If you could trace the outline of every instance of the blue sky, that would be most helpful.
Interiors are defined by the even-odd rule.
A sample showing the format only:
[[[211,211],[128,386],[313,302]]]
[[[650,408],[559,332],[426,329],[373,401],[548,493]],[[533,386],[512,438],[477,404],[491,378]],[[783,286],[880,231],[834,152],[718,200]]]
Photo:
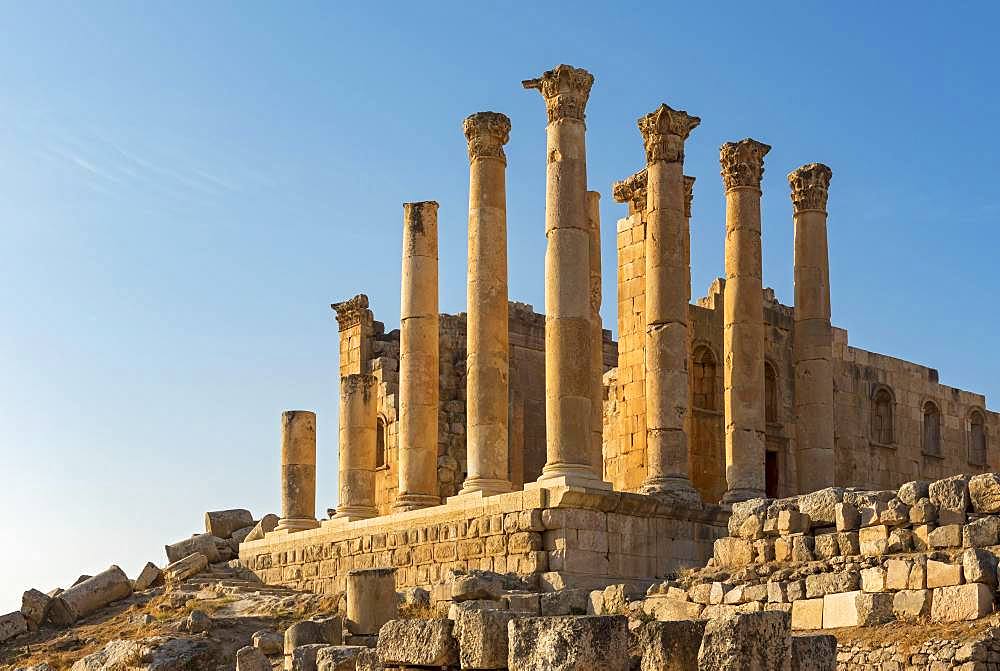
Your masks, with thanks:
[[[1000,396],[1000,367],[996,352],[1000,202],[994,121],[1000,117],[994,30],[1000,11],[987,4],[839,3],[363,3],[0,3],[0,269],[0,539],[0,612],[16,608],[24,588],[50,589],[117,562],[132,576],[147,559],[163,563],[162,545],[198,530],[205,509],[237,506],[277,513],[279,414],[286,408],[314,409],[319,415],[319,510],[336,504],[337,330],[329,304],[364,290],[389,329],[397,324],[402,201],[440,201],[441,309],[464,311],[468,166],[460,121],[477,110],[500,110],[512,118],[508,186],[512,298],[543,306],[544,106],[519,83],[561,62],[587,68],[597,77],[588,111],[589,181],[603,196],[606,325],[614,327],[614,223],[625,210],[610,197],[610,184],[643,166],[636,119],[663,101],[703,118],[687,145],[686,173],[696,176],[692,237],[694,293],[700,296],[723,266],[724,205],[717,146],[748,135],[771,144],[763,186],[765,280],[785,303],[792,303],[792,225],[786,173],[804,162],[821,161],[834,168],[829,210],[834,322],[850,330],[852,344],[939,367],[942,382]]]

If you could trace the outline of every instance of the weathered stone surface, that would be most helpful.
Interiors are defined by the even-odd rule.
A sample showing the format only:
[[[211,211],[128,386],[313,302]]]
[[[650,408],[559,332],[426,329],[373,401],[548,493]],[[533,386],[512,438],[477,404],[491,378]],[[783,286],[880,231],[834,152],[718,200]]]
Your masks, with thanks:
[[[163,577],[168,584],[177,583],[200,573],[208,568],[209,560],[203,553],[196,552],[181,559],[169,565],[163,569]]]
[[[617,616],[593,617],[589,616],[566,617],[515,618],[509,623],[508,630],[509,648],[508,667],[510,671],[574,671],[584,669],[598,669],[610,671],[627,671],[629,663],[629,635],[626,617]]]
[[[151,562],[147,562],[138,576],[135,580],[133,585],[134,591],[144,591],[163,582],[162,571],[156,565]]]
[[[506,669],[508,654],[508,623],[516,616],[512,613],[504,611],[468,610],[461,613],[454,626],[454,633],[459,645],[460,661],[462,669]]]
[[[242,509],[233,509],[229,510],[211,511],[205,513],[205,532],[213,536],[224,539],[230,538],[235,530],[247,527],[253,527],[254,523],[253,517],[250,511]]]
[[[815,599],[800,599],[792,602],[791,621],[791,627],[796,630],[813,630],[823,628],[824,599],[819,598]]]
[[[808,515],[795,510],[780,510],[777,516],[777,529],[780,534],[787,535],[806,532],[810,529],[811,520]]]
[[[698,671],[734,671],[748,669],[766,669],[776,671],[791,671],[791,619],[787,613],[771,611],[751,614],[741,614],[710,621],[706,627],[698,657]]]
[[[109,569],[63,592],[50,603],[49,618],[55,625],[68,626],[80,618],[90,614],[114,601],[125,598],[132,593],[132,586],[127,576],[119,567],[112,565]]]
[[[332,645],[320,649],[316,655],[316,671],[356,671],[359,657],[367,648],[360,646],[352,646]]]
[[[747,500],[732,503],[732,513],[728,522],[730,534],[730,536],[737,536],[739,531],[749,517],[753,516],[766,517],[769,503],[767,499],[759,498],[755,498]]]
[[[790,560],[794,562],[804,562],[813,561],[815,558],[814,554],[815,540],[813,536],[792,536],[792,540]]]
[[[857,508],[854,504],[842,502],[835,505],[835,525],[838,531],[853,531],[858,529],[860,525],[861,517]]]
[[[169,563],[174,563],[194,553],[200,553],[206,556],[209,563],[215,563],[220,561],[219,548],[216,537],[209,534],[200,534],[165,546],[166,555]]]
[[[573,588],[569,588],[551,592],[545,593],[540,596],[541,616],[583,615],[587,613],[589,601],[589,591],[585,589]]]
[[[873,626],[885,623],[893,620],[893,594],[886,592],[881,593],[860,593],[856,599],[857,618],[859,626]]]
[[[993,473],[983,473],[973,476],[968,482],[968,490],[970,501],[974,510],[979,513],[1000,513],[1000,475]]]
[[[446,619],[425,620],[413,619],[410,620],[390,620],[380,629],[377,647],[379,661],[384,665],[419,666],[443,667],[458,664],[459,660],[459,646],[453,635],[453,621]]]
[[[823,573],[806,576],[806,597],[811,599],[821,597],[827,594],[859,590],[861,577],[859,573],[854,571],[842,571],[830,573]]]
[[[16,611],[0,617],[0,643],[5,642],[28,631],[28,621],[21,611]]]
[[[398,601],[395,590],[395,568],[374,568],[349,571],[347,576],[346,609],[345,625],[350,633],[356,635],[370,635],[377,634],[385,623],[397,617],[398,613]]]
[[[252,646],[259,649],[264,655],[273,655],[283,653],[284,637],[282,634],[271,630],[261,630],[254,633],[251,638]]]
[[[886,590],[900,590],[908,587],[913,562],[906,559],[890,559],[885,564],[886,573],[885,586]]]
[[[897,496],[905,504],[912,506],[918,501],[923,498],[927,498],[930,481],[924,480],[918,480],[905,483],[899,488]]]
[[[862,528],[859,532],[860,553],[864,556],[880,556],[886,554],[888,550],[888,546],[889,528],[883,525],[879,525]]]
[[[923,589],[900,590],[893,595],[893,612],[896,618],[902,620],[909,620],[921,618],[930,614],[931,602],[931,590]]]
[[[260,649],[250,646],[246,646],[238,650],[236,654],[236,671],[271,671],[272,667],[266,657]]]
[[[384,668],[378,659],[377,651],[374,649],[365,649],[360,652],[356,661],[356,671],[383,671]]]
[[[954,524],[941,526],[931,531],[928,538],[929,545],[933,548],[940,548],[961,547],[963,540],[963,529],[961,525]]]
[[[909,529],[901,528],[894,528],[890,533],[888,541],[888,552],[891,554],[899,554],[911,552],[914,547],[914,535]]]
[[[962,540],[963,547],[970,547],[975,548],[982,547],[986,547],[998,544],[998,535],[1000,535],[1000,518],[991,515],[970,522],[963,527]]]
[[[911,505],[909,512],[909,517],[911,524],[925,524],[937,522],[937,507],[927,498],[921,498]]]
[[[134,669],[144,671],[186,671],[190,669],[208,669],[213,658],[209,644],[204,639],[156,637],[136,641],[124,640],[112,640],[100,651],[87,656],[74,663],[69,671],[130,671]],[[139,667],[135,665],[135,660],[142,660],[143,666]]]
[[[835,534],[840,548],[840,555],[847,557],[859,555],[860,551],[859,532],[854,531],[842,532]]]
[[[799,511],[808,516],[813,527],[834,526],[836,522],[836,504],[844,501],[844,489],[837,487],[830,487],[821,490],[800,496],[798,501]]]
[[[330,646],[324,643],[312,643],[302,645],[295,647],[290,656],[290,671],[317,671],[317,657],[320,652]]]
[[[931,501],[938,509],[939,519],[946,510],[964,516],[970,504],[968,485],[968,475],[957,475],[941,480],[935,481],[929,485],[928,495]],[[942,523],[952,523],[950,520]]]
[[[992,590],[986,585],[982,583],[969,583],[969,584],[938,588],[933,590],[931,609],[931,617],[933,621],[942,622],[950,622],[977,619],[993,612],[994,603]]]
[[[267,514],[256,524],[243,540],[243,542],[248,542],[263,539],[266,534],[275,530],[280,520],[278,516],[274,514]]]
[[[318,644],[325,644],[319,624],[312,620],[305,620],[293,624],[285,630],[283,640],[283,650],[286,662],[286,667],[291,667],[295,650],[301,647]],[[308,654],[302,663],[307,664],[310,658]],[[315,652],[311,658],[315,662]]]
[[[750,542],[740,538],[726,537],[715,541],[714,546],[714,556],[719,566],[724,567],[742,567],[752,562],[753,558],[753,550]]]
[[[187,632],[196,634],[199,633],[208,632],[212,627],[212,621],[208,614],[201,610],[195,609],[188,616],[183,623],[182,629]]]
[[[873,596],[859,591],[825,595],[823,599],[823,628],[828,629],[857,626],[862,622],[859,605],[860,596]],[[891,609],[891,596],[889,603]]]
[[[814,554],[817,559],[827,559],[841,555],[838,534],[828,533],[814,536]]]
[[[885,509],[879,514],[879,523],[892,527],[897,527],[909,524],[909,520],[910,506],[904,503],[896,497],[886,504]]]
[[[867,592],[882,592],[886,590],[886,571],[884,567],[880,566],[875,566],[861,571],[862,591]]]
[[[831,635],[801,635],[791,637],[791,671],[837,671],[837,638]]]
[[[696,619],[701,616],[705,606],[695,602],[669,597],[658,596],[642,600],[642,609],[645,614],[659,621],[675,621]]]
[[[634,631],[641,657],[640,671],[688,671],[697,668],[699,650],[707,622],[707,621],[647,622]]]
[[[42,593],[36,589],[32,589],[27,591],[22,595],[21,612],[27,620],[30,626],[36,628],[44,622],[47,616],[52,599],[47,595]]]
[[[934,560],[927,560],[927,587],[934,588],[958,585],[962,584],[963,580],[963,568],[961,564],[955,565]]]
[[[997,586],[997,556],[982,549],[971,548],[962,553],[962,564],[964,581],[972,583],[982,583],[994,588]]]
[[[503,576],[491,572],[481,571],[477,571],[466,574],[460,574],[453,577],[451,584],[451,599],[457,602],[468,600],[481,600],[485,599],[498,600],[505,590],[505,582]]]

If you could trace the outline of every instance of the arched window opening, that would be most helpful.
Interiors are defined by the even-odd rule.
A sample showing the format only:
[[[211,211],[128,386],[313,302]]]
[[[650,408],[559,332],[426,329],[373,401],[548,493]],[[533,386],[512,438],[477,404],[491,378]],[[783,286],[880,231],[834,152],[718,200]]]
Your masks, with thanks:
[[[764,366],[765,374],[765,418],[767,423],[777,423],[779,420],[779,398],[777,376],[774,366],[769,362],[765,362]]]
[[[894,402],[891,393],[883,388],[876,391],[873,397],[872,410],[872,438],[875,442],[886,445],[891,445],[894,441],[893,416],[893,406]]]
[[[969,451],[969,462],[974,465],[985,466],[987,463],[987,446],[985,424],[985,419],[982,413],[974,411],[970,416]]]
[[[941,436],[940,413],[936,405],[928,400],[923,407],[923,444],[922,449],[925,454],[936,456],[941,456]]]
[[[383,418],[379,417],[377,421],[376,442],[376,468],[380,468],[386,465],[387,460],[386,456],[387,452],[386,429],[386,424]]]
[[[715,357],[711,349],[706,346],[700,346],[695,350],[691,372],[693,393],[693,406],[698,409],[714,411],[719,410],[716,394],[716,372],[717,366]]]

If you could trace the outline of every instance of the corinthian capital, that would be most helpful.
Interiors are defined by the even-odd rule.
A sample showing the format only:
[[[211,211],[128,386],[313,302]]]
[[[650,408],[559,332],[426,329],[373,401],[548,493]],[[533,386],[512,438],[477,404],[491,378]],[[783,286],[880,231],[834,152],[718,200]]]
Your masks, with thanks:
[[[339,330],[342,331],[365,322],[371,322],[374,316],[369,308],[369,298],[364,294],[358,294],[350,299],[337,303],[332,304],[331,308],[336,311],[336,318],[338,322]]]
[[[630,213],[645,211],[646,203],[647,173],[646,168],[626,178],[613,184],[613,196],[617,203],[628,203],[630,208]]]
[[[693,187],[696,179],[695,177],[683,175],[684,183],[685,209],[685,215],[689,220],[691,216],[691,210],[693,198]]]
[[[832,171],[828,166],[818,163],[812,163],[801,166],[787,175],[791,190],[791,198],[795,213],[812,210],[826,211],[829,185],[832,177]]]
[[[684,159],[684,143],[692,130],[700,124],[700,118],[679,110],[675,110],[662,103],[657,109],[638,120],[638,126],[644,141],[647,163],[656,161],[679,162]]]
[[[487,111],[473,114],[464,120],[463,127],[464,134],[468,142],[468,152],[470,161],[480,158],[497,158],[504,161],[506,160],[502,146],[508,142],[511,125],[510,119],[505,115],[501,113]]]
[[[585,117],[585,109],[594,80],[593,76],[583,69],[562,64],[551,70],[546,72],[539,78],[521,81],[525,89],[538,89],[545,100],[549,122],[565,119],[576,119],[582,121]]]
[[[764,172],[764,156],[771,150],[770,146],[752,139],[748,138],[735,142],[726,143],[720,147],[720,161],[722,168],[721,173],[726,190],[744,187],[751,187],[759,190],[762,176]]]

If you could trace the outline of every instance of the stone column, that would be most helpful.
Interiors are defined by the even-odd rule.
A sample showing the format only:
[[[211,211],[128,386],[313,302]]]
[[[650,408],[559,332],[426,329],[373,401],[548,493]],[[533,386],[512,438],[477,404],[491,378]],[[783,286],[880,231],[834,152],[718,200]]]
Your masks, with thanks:
[[[765,496],[765,406],[764,359],[765,337],[763,313],[762,258],[761,244],[760,185],[764,169],[763,160],[770,147],[751,138],[724,144],[720,151],[721,173],[726,191],[726,222],[724,322],[724,401],[726,436],[726,473],[728,489],[722,500],[728,503]]]
[[[827,199],[832,170],[823,164],[813,163],[802,166],[788,175],[794,211],[794,275],[795,299],[793,345],[793,356],[795,371],[795,398],[798,490],[801,494],[835,485],[834,388],[833,384],[831,308],[827,235]]]
[[[319,527],[315,514],[316,482],[316,414],[310,411],[294,410],[282,412],[281,420],[282,492],[282,514],[276,530],[292,532]]]
[[[587,191],[587,206],[590,234],[590,293],[591,321],[591,427],[592,434],[591,455],[591,463],[595,473],[599,478],[603,478],[603,401],[604,397],[603,378],[604,371],[603,348],[603,326],[600,312],[602,301],[601,237],[600,210],[600,193],[595,191]]]
[[[375,505],[375,477],[377,442],[377,380],[372,374],[350,375],[341,379],[340,401],[339,462],[339,499],[335,519],[355,520],[374,517],[378,514]]]
[[[350,634],[357,636],[366,636],[377,635],[383,624],[398,617],[398,604],[396,592],[395,568],[354,569],[348,572],[346,580],[346,610],[345,625]]]
[[[684,237],[684,258],[687,260],[689,271],[685,274],[686,292],[690,300],[691,292],[691,275],[690,271],[691,245],[690,222],[692,209],[693,193],[693,189],[696,179],[695,177],[684,175],[684,214],[685,218]]]
[[[685,188],[683,172],[684,143],[690,133],[701,122],[699,118],[662,104],[655,111],[639,119],[638,125],[644,141],[647,160],[645,274],[645,379],[647,476],[640,491],[647,494],[672,497],[692,502],[700,501],[700,497],[691,484],[685,424],[689,406],[688,357],[688,314],[690,299],[690,282],[689,235],[685,213]]]
[[[467,398],[467,452],[468,474],[460,494],[480,492],[485,496],[511,491],[508,462],[509,349],[507,244],[505,175],[506,161],[503,146],[509,139],[510,121],[505,115],[493,112],[480,112],[467,118],[464,123],[470,162],[470,179],[468,235]]]
[[[587,185],[584,112],[594,78],[585,70],[561,64],[539,78],[522,82],[525,89],[538,89],[545,100],[548,118],[547,130],[545,298],[546,310],[545,346],[546,376],[546,463],[538,482],[549,484],[574,484],[607,488],[594,472],[591,453],[591,375],[590,235],[586,198]]]
[[[400,511],[430,507],[440,503],[437,479],[439,387],[438,233],[437,202],[404,203],[402,275],[398,445],[399,449],[399,491],[393,508]]]

